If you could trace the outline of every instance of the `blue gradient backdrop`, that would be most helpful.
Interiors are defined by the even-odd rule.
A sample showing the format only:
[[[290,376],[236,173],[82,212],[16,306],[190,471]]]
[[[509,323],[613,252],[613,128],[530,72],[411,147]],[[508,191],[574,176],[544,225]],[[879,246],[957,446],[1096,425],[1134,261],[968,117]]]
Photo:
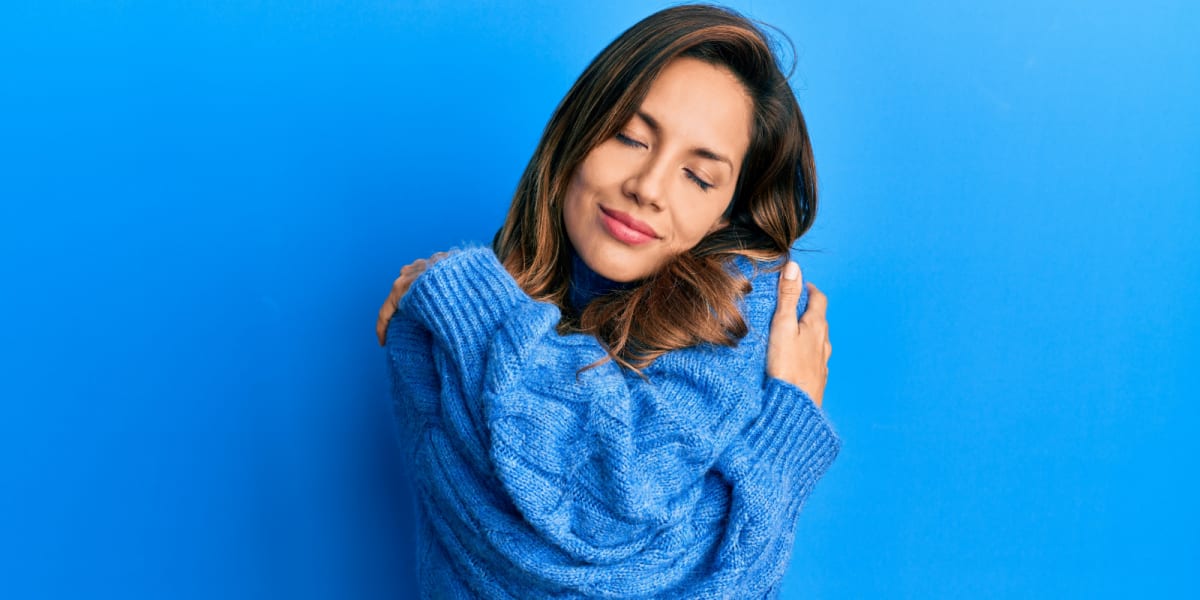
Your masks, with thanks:
[[[412,595],[411,509],[393,444],[383,357],[373,338],[374,315],[400,265],[458,243],[490,240],[552,108],[590,59],[620,31],[665,3],[213,2],[16,2],[0,11],[0,598],[394,598]],[[827,292],[834,346],[825,405],[846,443],[839,460],[812,495],[802,516],[784,598],[1196,597],[1200,592],[1198,364],[1200,360],[1200,8],[1194,2],[733,2],[739,8],[788,32],[796,47],[795,86],[811,127],[823,192],[818,223],[799,246],[805,272]]]

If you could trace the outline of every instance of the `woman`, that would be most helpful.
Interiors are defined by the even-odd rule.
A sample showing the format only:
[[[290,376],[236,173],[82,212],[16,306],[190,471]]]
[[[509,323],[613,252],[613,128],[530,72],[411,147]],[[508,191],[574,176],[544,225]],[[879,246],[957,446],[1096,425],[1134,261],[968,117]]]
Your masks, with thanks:
[[[424,595],[439,598],[772,598],[788,564],[799,507],[838,453],[841,443],[820,407],[830,351],[824,297],[787,258],[791,244],[811,226],[816,210],[815,170],[802,114],[763,34],[738,13],[710,6],[678,6],[651,15],[622,34],[594,59],[557,108],[518,186],[511,209],[491,248],[468,248],[406,266],[380,312],[377,332],[386,347],[403,447],[413,467],[420,522],[419,572]]]

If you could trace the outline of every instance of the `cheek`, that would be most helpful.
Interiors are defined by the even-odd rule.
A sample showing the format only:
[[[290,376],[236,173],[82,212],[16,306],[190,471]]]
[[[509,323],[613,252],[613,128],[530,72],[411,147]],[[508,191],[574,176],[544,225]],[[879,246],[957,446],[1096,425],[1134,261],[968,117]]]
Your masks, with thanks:
[[[580,236],[586,233],[585,223],[588,213],[587,209],[588,199],[591,195],[584,170],[580,166],[571,178],[565,195],[562,213],[562,220],[568,237],[572,244],[577,246],[582,240]]]
[[[695,224],[689,224],[676,228],[679,233],[676,245],[680,251],[686,250],[695,246],[703,237],[705,233],[704,228],[697,228]]]
[[[678,245],[687,248],[693,247],[708,234],[720,228],[723,224],[721,220],[727,203],[718,205],[709,205],[694,213],[680,215],[675,224],[675,229],[678,235]]]
[[[587,209],[599,192],[604,189],[606,178],[609,174],[604,167],[607,163],[599,150],[593,150],[576,169],[570,180],[564,202],[563,217],[568,229],[568,233],[572,233],[571,228],[577,228],[587,217]]]
[[[623,174],[629,170],[630,156],[622,154],[621,149],[614,148],[612,144],[602,144],[589,152],[576,171],[574,179],[581,188],[591,191],[595,191],[612,187],[619,184]]]

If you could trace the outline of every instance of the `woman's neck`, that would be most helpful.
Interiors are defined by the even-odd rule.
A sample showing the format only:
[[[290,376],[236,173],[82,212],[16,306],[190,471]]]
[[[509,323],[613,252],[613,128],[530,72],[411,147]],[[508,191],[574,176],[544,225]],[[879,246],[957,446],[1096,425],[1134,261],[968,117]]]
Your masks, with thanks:
[[[587,304],[596,298],[613,291],[632,287],[634,283],[626,283],[614,281],[604,277],[587,266],[577,252],[572,249],[570,301],[573,307],[578,311],[582,311]]]

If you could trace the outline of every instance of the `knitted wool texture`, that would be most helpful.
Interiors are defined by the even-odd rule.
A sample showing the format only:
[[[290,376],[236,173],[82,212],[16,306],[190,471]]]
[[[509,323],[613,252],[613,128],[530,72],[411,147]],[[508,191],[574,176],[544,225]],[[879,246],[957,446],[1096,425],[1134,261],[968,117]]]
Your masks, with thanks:
[[[824,413],[798,386],[764,375],[768,328],[775,308],[778,276],[741,257],[733,263],[754,287],[740,304],[750,330],[735,348],[707,344],[668,352],[644,370],[646,380],[610,361],[576,375],[578,369],[607,355],[598,340],[588,334],[557,335],[560,308],[528,297],[488,247],[460,250],[433,265],[413,283],[388,327],[386,350],[400,444],[412,474],[418,517],[418,573],[423,597],[508,599],[559,598],[773,598],[789,562],[799,510],[837,455],[842,443]],[[574,302],[586,301],[604,280],[577,261]],[[804,292],[797,311],[802,314],[808,299]]]

